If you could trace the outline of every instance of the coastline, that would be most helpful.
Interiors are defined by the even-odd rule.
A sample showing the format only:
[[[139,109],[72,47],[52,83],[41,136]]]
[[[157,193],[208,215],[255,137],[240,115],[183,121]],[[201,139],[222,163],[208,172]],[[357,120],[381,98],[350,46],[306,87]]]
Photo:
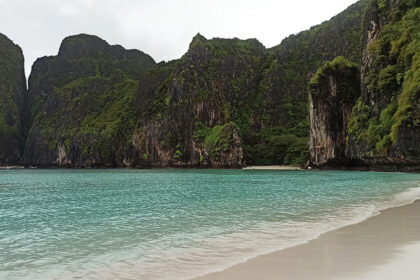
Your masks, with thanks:
[[[25,169],[25,168],[24,166],[20,166],[16,165],[17,166],[0,166],[0,170],[6,170],[21,169]]]
[[[395,279],[396,275],[388,272],[403,270],[405,274],[404,279],[419,279],[418,260],[420,253],[420,199],[409,204],[390,208],[383,210],[378,214],[358,223],[342,227],[322,234],[317,238],[302,244],[252,258],[242,263],[237,264],[220,271],[213,272],[191,279],[196,280],[216,280],[227,279],[231,280],[262,279],[286,279],[290,280],[297,279],[345,279],[349,280],[364,279]]]
[[[244,170],[305,170],[301,168],[294,166],[276,165],[271,165],[269,166],[249,166],[241,168]]]
[[[294,166],[280,165],[258,166],[247,166],[234,168],[222,167],[211,167],[189,166],[149,166],[145,167],[115,166],[108,166],[104,165],[96,166],[61,166],[55,165],[33,166],[12,165],[14,166],[0,166],[0,170],[36,169],[44,170],[57,169],[121,169],[140,170],[149,169],[162,170],[169,169],[207,170],[222,170],[226,169],[231,170],[235,169],[238,170],[265,170],[294,171],[298,170],[303,171],[303,170],[312,171],[327,171],[331,170],[342,171],[376,172],[416,173],[420,173],[420,166],[408,166],[404,168],[393,166],[379,166],[375,167],[361,166],[339,166],[341,165],[334,166],[312,167],[307,168]]]
[[[34,169],[42,169],[46,170],[51,169],[128,169],[133,170],[154,169],[158,170],[173,169],[207,170],[221,170],[225,169],[232,170],[265,170],[294,171],[298,170],[303,171],[303,170],[312,171],[327,171],[331,170],[342,171],[376,172],[416,173],[420,173],[420,165],[409,165],[405,166],[387,165],[370,166],[366,165],[341,165],[339,164],[334,166],[330,165],[314,167],[316,166],[307,166],[303,167],[287,165],[261,165],[241,166],[233,168],[232,167],[216,166],[179,166],[175,165],[161,166],[113,166],[106,165],[86,166],[71,166],[49,165],[36,166],[16,165],[0,165],[0,170]]]
[[[0,166],[0,169],[8,169],[6,170],[15,169],[195,169],[199,170],[204,168],[200,167],[188,167],[170,166],[160,167],[140,168],[136,168],[124,166],[111,166],[89,167],[82,166],[80,167],[58,166],[53,165],[49,166],[40,166],[42,167],[34,166],[30,166],[26,167],[21,165],[15,165],[11,166]],[[237,168],[227,168],[230,169],[254,170],[307,170],[300,167],[295,166],[279,165],[271,165],[267,166],[248,166]],[[227,169],[225,168],[215,168],[209,167],[203,169]]]

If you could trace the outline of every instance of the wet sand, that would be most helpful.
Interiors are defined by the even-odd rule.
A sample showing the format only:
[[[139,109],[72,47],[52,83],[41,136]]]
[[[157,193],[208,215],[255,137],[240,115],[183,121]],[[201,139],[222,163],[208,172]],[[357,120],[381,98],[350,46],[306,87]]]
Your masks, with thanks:
[[[384,210],[378,215],[357,224],[348,226],[323,234],[318,238],[307,243],[251,259],[246,262],[234,266],[220,272],[216,272],[194,279],[197,280],[277,280],[281,279],[294,280],[303,280],[307,279],[316,280],[336,279],[343,280],[368,280],[420,279],[420,200],[412,204],[400,207]]]

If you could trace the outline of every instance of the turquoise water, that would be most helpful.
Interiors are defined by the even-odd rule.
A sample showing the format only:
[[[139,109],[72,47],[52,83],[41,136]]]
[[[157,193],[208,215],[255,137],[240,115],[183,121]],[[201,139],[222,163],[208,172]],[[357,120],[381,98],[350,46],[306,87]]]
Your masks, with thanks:
[[[322,171],[198,170],[1,170],[0,175],[0,279],[184,279],[222,268],[254,256],[303,242],[335,228],[360,221],[385,208],[406,204],[420,197],[420,174]]]

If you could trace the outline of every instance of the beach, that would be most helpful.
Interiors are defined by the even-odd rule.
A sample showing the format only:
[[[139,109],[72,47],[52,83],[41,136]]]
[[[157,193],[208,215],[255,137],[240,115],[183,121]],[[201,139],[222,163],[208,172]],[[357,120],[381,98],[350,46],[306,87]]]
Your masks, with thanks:
[[[301,170],[302,168],[295,166],[277,165],[272,165],[268,166],[249,166],[242,168],[245,170]]]
[[[281,279],[296,280],[308,279],[315,280],[319,279],[362,280],[420,279],[419,259],[420,253],[420,200],[411,204],[382,211],[379,215],[372,217],[360,223],[344,227],[324,234],[308,243],[292,247],[272,253],[256,257],[222,271],[208,274],[193,280],[210,280],[227,279],[231,280],[262,279]]]

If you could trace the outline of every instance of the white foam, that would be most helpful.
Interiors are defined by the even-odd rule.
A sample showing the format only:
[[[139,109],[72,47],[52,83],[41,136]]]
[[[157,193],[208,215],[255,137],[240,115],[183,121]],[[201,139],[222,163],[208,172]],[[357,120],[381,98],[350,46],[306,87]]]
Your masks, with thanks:
[[[401,206],[406,204],[410,204],[414,202],[415,201],[420,199],[420,187],[413,187],[403,192],[396,195],[395,198],[396,203],[400,204]],[[418,184],[420,185],[420,181]]]
[[[258,253],[256,255],[244,258],[242,261],[230,264],[215,270],[205,272],[190,278],[183,278],[186,279],[191,279],[214,272],[222,271],[235,265],[257,257],[264,254],[267,254],[286,249],[297,245],[306,243],[312,240],[319,238],[321,235],[333,230],[336,230],[343,227],[353,225],[364,221],[372,217],[380,214],[384,210],[397,207],[401,207],[406,205],[411,204],[420,199],[420,182],[415,183],[416,187],[412,187],[407,190],[397,194],[392,198],[383,202],[377,202],[377,204],[357,206],[358,211],[356,213],[346,212],[349,216],[353,215],[352,218],[341,223],[336,220],[325,228],[321,225],[316,231],[312,232],[312,237],[293,242],[283,247],[278,247],[268,251]]]

